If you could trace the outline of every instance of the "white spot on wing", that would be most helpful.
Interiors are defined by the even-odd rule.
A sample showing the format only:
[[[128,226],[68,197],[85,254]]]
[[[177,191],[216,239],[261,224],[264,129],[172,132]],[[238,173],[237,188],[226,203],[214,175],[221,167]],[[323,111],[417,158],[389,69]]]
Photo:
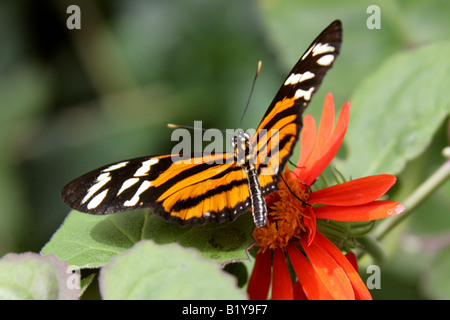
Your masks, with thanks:
[[[87,207],[87,209],[94,209],[100,205],[102,201],[103,201],[106,196],[109,189],[106,189],[104,190],[93,198],[88,204]]]
[[[131,199],[124,202],[124,206],[133,206],[137,204],[140,198],[139,198],[141,194],[145,191],[151,186],[151,182],[147,180],[146,180],[142,182],[142,183],[138,190],[137,190],[135,194]]]
[[[321,65],[322,66],[329,66],[334,60],[334,56],[331,54],[330,54],[322,57],[317,60],[317,64]]]
[[[107,172],[115,170],[125,166],[128,164],[128,161],[123,161],[125,162],[119,162],[121,163],[114,164],[107,168],[102,171],[103,172]]]
[[[129,188],[135,184],[141,179],[137,178],[129,178],[131,179],[127,179],[122,185],[120,189],[117,194],[117,196],[127,189]]]
[[[315,74],[311,72],[307,71],[305,73],[301,74],[302,73],[296,74],[291,74],[289,78],[285,81],[284,85],[294,85],[303,81],[305,81],[311,79],[315,77]]]
[[[151,166],[159,162],[159,159],[157,158],[153,158],[142,162],[142,166],[138,169],[134,175],[136,177],[143,176],[147,175],[149,171]]]
[[[308,101],[311,99],[311,96],[314,90],[314,87],[312,87],[307,90],[307,91],[301,89],[297,89],[296,93],[295,94],[295,98],[303,98]]]
[[[314,47],[315,46],[311,47],[310,47],[306,53],[305,51],[305,53],[301,58],[301,60],[304,60],[310,53]]]
[[[88,192],[83,199],[82,198],[81,204],[83,204],[88,200],[102,187],[111,180],[111,177],[109,172],[105,173],[103,173],[98,176],[96,180],[96,183],[89,188],[88,191]]]
[[[318,43],[312,48],[313,54],[311,55],[315,56],[321,54],[333,52],[335,51],[335,48],[326,43],[325,44],[319,43]]]

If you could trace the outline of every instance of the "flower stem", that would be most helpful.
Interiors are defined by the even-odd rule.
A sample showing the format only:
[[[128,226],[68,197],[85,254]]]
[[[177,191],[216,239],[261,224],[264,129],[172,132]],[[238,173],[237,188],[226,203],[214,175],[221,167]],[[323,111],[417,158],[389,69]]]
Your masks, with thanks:
[[[436,171],[409,196],[406,200],[402,202],[406,210],[401,214],[384,220],[379,223],[373,233],[374,239],[380,240],[394,228],[405,219],[431,194],[438,188],[448,179],[450,178],[450,160],[448,160]]]
[[[358,258],[362,256],[362,254],[367,253],[370,255],[376,265],[382,265],[386,260],[386,254],[382,245],[370,235],[365,235],[363,236],[357,237],[356,239],[359,244],[363,246],[363,250],[360,255],[358,253]]]

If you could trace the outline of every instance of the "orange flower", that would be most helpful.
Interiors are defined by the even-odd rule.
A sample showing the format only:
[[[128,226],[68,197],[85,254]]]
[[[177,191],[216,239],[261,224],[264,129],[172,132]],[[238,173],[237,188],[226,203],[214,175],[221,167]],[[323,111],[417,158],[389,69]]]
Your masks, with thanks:
[[[301,148],[300,158],[293,173],[287,167],[278,186],[280,190],[266,197],[269,212],[266,226],[255,229],[253,233],[258,251],[254,267],[248,286],[249,299],[266,299],[271,285],[273,299],[371,299],[371,296],[354,266],[356,259],[351,254],[349,259],[329,240],[317,230],[316,225],[319,219],[353,222],[385,218],[403,212],[404,208],[400,203],[393,201],[376,201],[382,196],[396,183],[395,176],[385,174],[361,178],[315,191],[311,191],[310,187],[335,156],[343,140],[348,125],[350,106],[348,102],[343,106],[335,126],[335,110],[332,94],[327,94],[321,120],[317,132],[314,119],[309,115],[305,116],[300,140]],[[287,258],[297,278],[291,279]]]

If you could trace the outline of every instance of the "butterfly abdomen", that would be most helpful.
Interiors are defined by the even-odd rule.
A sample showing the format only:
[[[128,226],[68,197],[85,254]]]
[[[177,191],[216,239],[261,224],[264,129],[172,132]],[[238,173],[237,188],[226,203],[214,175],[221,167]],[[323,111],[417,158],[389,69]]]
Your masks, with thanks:
[[[252,209],[253,217],[256,227],[261,227],[266,225],[267,217],[267,208],[264,196],[263,196],[258,174],[254,165],[250,164],[243,167],[247,174],[248,184],[250,194]]]
[[[261,227],[265,225],[267,220],[267,209],[261,186],[259,179],[259,175],[256,166],[256,154],[250,141],[250,137],[246,131],[238,130],[236,135],[233,139],[233,145],[235,152],[235,156],[236,162],[242,169],[246,173],[252,211],[254,222],[257,227]]]

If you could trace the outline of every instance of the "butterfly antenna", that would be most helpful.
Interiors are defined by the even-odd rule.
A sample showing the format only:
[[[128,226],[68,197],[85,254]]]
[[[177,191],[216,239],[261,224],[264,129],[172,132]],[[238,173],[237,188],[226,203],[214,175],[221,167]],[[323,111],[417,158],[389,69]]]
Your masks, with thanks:
[[[289,159],[288,162],[293,166],[296,168],[302,168],[302,166],[298,166]]]
[[[255,86],[256,80],[260,72],[262,65],[262,63],[261,59],[258,63],[257,68],[257,70],[254,78],[253,81],[249,97],[245,108],[241,118],[239,124],[238,128],[241,128],[241,125],[244,117],[249,105],[252,95],[253,91]]]
[[[189,126],[181,125],[171,124],[167,124],[168,128],[175,129],[177,129],[182,128],[190,130],[200,130],[204,131],[209,130],[217,130],[223,132],[225,132],[225,130],[217,129],[216,128],[212,129],[200,127]]]
[[[306,187],[309,193],[310,191],[311,193],[311,186],[316,182],[314,181],[311,185],[305,184],[307,183],[299,182],[299,183]],[[289,163],[297,168],[305,168],[302,166],[298,166],[294,164],[291,160],[288,160]],[[294,171],[293,173],[298,179],[298,176]],[[286,186],[289,188],[287,185]]]
[[[305,205],[310,206],[312,205],[310,204],[297,196],[290,188],[288,184],[286,182],[282,175],[280,175],[281,178],[288,189],[293,196],[295,197],[301,202]]]

